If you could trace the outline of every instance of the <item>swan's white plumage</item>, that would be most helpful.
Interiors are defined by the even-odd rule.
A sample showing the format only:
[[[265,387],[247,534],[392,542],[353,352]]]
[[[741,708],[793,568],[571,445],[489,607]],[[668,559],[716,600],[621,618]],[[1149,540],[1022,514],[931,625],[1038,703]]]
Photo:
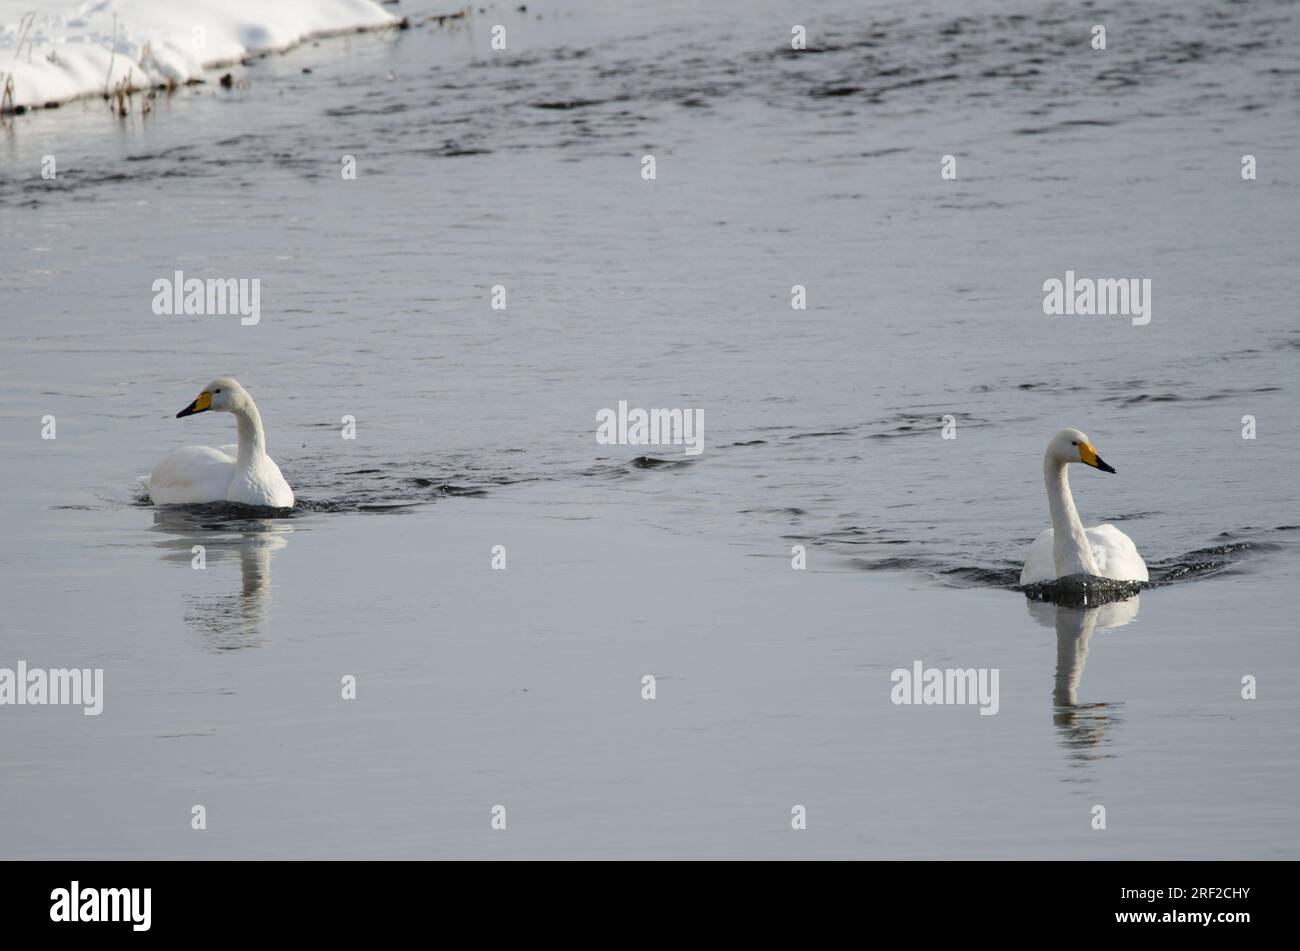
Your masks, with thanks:
[[[1099,576],[1115,580],[1145,582],[1149,580],[1148,570],[1132,539],[1110,523],[1084,528]],[[1020,580],[1021,585],[1055,580],[1057,576],[1053,555],[1054,530],[1048,527],[1028,546]]]
[[[1102,461],[1086,435],[1076,429],[1067,429],[1057,434],[1048,445],[1044,458],[1044,476],[1053,527],[1045,530],[1028,546],[1020,580],[1021,586],[1077,575],[1089,575],[1121,581],[1148,582],[1148,570],[1133,541],[1124,533],[1109,523],[1085,529],[1075,508],[1066,473],[1067,466],[1072,463],[1081,463],[1106,472],[1116,471]]]
[[[184,504],[225,499],[234,475],[237,459],[237,445],[227,445],[219,449],[203,446],[189,446],[174,451],[158,462],[147,482],[151,500],[156,504]]]
[[[191,415],[208,410],[233,413],[238,421],[239,443],[220,447],[188,446],[171,452],[155,466],[146,485],[153,504],[194,504],[223,501],[263,507],[288,508],[294,506],[294,495],[277,464],[265,453],[265,438],[258,410],[245,389],[234,379],[222,378],[212,382],[181,415]]]

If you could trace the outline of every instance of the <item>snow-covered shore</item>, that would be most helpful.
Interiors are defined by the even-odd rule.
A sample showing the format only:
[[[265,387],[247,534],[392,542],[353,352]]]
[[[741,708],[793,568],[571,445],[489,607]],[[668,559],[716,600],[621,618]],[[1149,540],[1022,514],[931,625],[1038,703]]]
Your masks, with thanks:
[[[240,60],[248,55],[285,50],[310,37],[345,31],[393,27],[400,21],[371,0],[92,0],[75,5],[59,0],[0,0],[0,109],[6,111],[39,107],[112,91],[124,85],[135,89],[204,79],[206,69]]]

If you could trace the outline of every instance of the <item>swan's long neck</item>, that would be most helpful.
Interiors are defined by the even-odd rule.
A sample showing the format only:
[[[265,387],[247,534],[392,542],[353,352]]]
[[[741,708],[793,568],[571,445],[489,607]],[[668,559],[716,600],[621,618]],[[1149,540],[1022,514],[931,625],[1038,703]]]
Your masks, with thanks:
[[[1074,504],[1068,481],[1066,464],[1047,456],[1044,460],[1044,475],[1050,510],[1053,530],[1053,558],[1057,578],[1080,574],[1099,575],[1085,531]]]
[[[238,448],[237,465],[241,468],[246,468],[265,456],[265,436],[259,412],[251,400],[247,400],[231,410],[237,419],[238,431]]]

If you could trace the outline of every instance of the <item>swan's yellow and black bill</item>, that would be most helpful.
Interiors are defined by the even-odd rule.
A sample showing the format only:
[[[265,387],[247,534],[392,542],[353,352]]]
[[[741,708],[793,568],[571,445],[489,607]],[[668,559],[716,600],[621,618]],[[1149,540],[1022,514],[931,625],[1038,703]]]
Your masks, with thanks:
[[[180,418],[190,416],[201,412],[210,410],[212,398],[210,393],[205,391],[198,396],[195,400],[184,409],[176,414],[176,418]]]
[[[1079,447],[1081,461],[1085,464],[1098,469],[1104,472],[1113,473],[1117,472],[1114,468],[1102,460],[1093,446],[1090,443],[1082,442]]]

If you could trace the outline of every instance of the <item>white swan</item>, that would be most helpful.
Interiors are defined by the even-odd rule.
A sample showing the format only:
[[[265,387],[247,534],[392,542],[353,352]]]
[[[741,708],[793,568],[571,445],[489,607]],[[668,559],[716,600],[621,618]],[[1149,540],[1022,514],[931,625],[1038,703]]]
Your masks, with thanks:
[[[191,404],[177,414],[177,419],[206,411],[227,412],[236,415],[239,444],[220,447],[192,446],[179,449],[164,457],[154,468],[147,485],[151,501],[156,504],[188,504],[224,501],[253,506],[288,508],[294,506],[294,494],[275,462],[266,454],[264,432],[259,412],[248,392],[235,379],[219,378],[209,384]]]
[[[1049,443],[1044,457],[1044,474],[1053,528],[1046,529],[1028,546],[1020,580],[1021,586],[1076,575],[1091,575],[1115,580],[1145,582],[1149,580],[1147,567],[1132,540],[1113,525],[1105,524],[1085,529],[1076,510],[1069,487],[1066,469],[1068,464],[1077,462],[1111,473],[1117,471],[1101,459],[1085,434],[1075,429],[1066,429],[1057,434]]]

